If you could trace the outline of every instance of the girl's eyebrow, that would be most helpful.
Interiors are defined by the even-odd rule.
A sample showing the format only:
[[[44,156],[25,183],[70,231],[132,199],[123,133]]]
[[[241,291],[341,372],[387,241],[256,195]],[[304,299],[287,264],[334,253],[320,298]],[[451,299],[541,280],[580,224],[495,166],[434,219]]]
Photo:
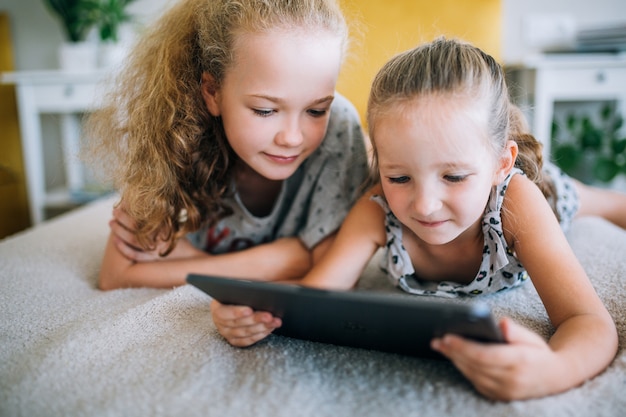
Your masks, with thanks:
[[[267,95],[263,94],[249,94],[250,97],[263,99],[279,104],[284,102],[284,99],[277,97]],[[318,99],[314,100],[311,104],[312,105],[322,104],[324,103],[331,102],[335,99],[333,95],[328,95],[328,96]]]
[[[460,169],[465,170],[473,168],[473,164],[463,161],[456,161],[458,162],[454,162],[443,164],[444,168],[449,169]]]
[[[379,168],[382,168],[390,170],[399,169],[400,169],[404,167],[400,165],[392,162],[391,163],[383,164],[379,164]]]

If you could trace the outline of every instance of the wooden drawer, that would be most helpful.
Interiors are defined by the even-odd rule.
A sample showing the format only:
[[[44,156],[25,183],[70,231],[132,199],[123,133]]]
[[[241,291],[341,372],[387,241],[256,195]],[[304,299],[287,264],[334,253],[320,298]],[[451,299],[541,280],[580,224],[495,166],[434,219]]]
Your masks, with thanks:
[[[62,84],[44,85],[33,84],[29,86],[32,90],[34,102],[40,112],[81,112],[86,110],[95,108],[95,104],[97,99],[96,92],[96,84],[92,83],[72,83]]]
[[[537,75],[542,78],[541,83],[541,88],[548,89],[550,93],[554,98],[561,99],[569,99],[584,100],[588,98],[599,98],[599,96],[605,96],[608,98],[622,96],[626,90],[626,67],[620,67],[574,68],[570,69],[558,68],[548,68],[540,70]]]

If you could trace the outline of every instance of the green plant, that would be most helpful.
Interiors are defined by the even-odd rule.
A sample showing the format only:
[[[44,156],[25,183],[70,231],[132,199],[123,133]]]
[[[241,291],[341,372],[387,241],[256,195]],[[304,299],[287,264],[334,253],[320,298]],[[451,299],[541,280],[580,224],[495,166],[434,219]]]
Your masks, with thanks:
[[[126,12],[127,6],[135,0],[100,0],[99,9],[99,16],[97,24],[99,31],[99,36],[102,41],[107,41],[118,42],[119,30],[121,24],[132,20],[132,16]]]
[[[60,19],[67,39],[71,42],[79,42],[85,40],[89,32],[94,26],[98,20],[100,5],[100,0],[44,0],[50,10]]]
[[[100,40],[118,42],[120,24],[132,20],[132,16],[126,12],[127,6],[135,0],[43,0],[49,8],[61,21],[67,39],[71,42],[79,42],[85,40],[90,30],[95,26],[98,30]]]
[[[566,115],[565,131],[555,118],[552,123],[552,157],[556,164],[567,173],[585,182],[599,181],[608,183],[620,174],[626,174],[626,138],[619,134],[623,124],[623,118],[616,110],[615,103],[606,103],[601,108],[598,117],[595,122],[588,114],[577,115],[572,112]]]

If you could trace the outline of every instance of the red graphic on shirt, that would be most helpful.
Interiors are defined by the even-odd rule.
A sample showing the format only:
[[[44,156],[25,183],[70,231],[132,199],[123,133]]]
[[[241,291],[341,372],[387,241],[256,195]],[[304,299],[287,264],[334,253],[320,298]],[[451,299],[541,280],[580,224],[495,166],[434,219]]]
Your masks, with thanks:
[[[227,238],[230,233],[230,228],[225,228],[218,233],[217,229],[214,227],[208,228],[207,235],[205,251],[209,253],[214,253],[213,251],[220,243],[222,241]]]
[[[215,249],[219,246],[221,242],[228,238],[230,234],[230,229],[226,227],[220,231],[215,227],[211,227],[207,232],[207,237],[205,251],[209,253],[215,253]],[[249,248],[255,245],[255,242],[251,239],[243,237],[241,238],[236,238],[232,239],[226,252],[234,252]]]

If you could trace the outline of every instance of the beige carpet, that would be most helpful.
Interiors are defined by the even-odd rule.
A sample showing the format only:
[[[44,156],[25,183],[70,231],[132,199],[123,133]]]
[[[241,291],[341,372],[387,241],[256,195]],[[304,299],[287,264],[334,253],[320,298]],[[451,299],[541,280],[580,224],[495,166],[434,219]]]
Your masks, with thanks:
[[[135,289],[99,292],[94,285],[105,242],[112,200],[103,200],[0,242],[0,416],[386,416],[626,416],[626,354],[623,347],[626,336],[626,233],[601,220],[588,218],[575,222],[568,238],[617,323],[621,347],[615,360],[604,373],[580,387],[560,395],[524,402],[494,403],[481,398],[450,363],[321,344],[274,336],[249,349],[232,348],[218,335],[209,315],[209,297],[189,285],[171,290]],[[552,330],[542,306],[531,284],[523,288],[486,298],[497,316],[507,314],[547,337]],[[360,284],[361,289],[394,291],[375,268],[369,268]]]

